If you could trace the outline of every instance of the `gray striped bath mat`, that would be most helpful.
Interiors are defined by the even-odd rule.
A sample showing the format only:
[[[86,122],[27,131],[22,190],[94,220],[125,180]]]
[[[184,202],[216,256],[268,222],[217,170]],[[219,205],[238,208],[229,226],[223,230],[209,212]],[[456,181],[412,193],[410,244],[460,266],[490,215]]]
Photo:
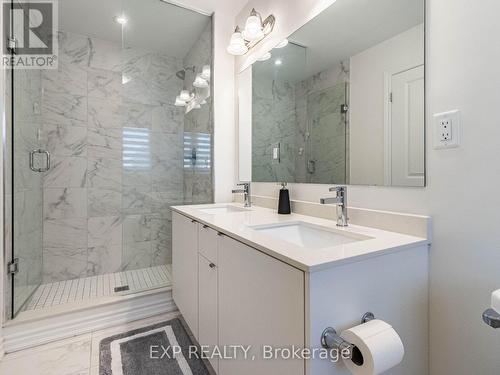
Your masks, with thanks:
[[[189,348],[194,345],[180,319],[177,318],[166,322],[153,325],[103,339],[100,343],[99,375],[209,375],[210,373],[203,360],[189,354]]]

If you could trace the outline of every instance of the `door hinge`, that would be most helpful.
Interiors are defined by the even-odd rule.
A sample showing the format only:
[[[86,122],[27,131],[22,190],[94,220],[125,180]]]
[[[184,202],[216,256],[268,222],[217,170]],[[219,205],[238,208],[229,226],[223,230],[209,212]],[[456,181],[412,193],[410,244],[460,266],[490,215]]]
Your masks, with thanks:
[[[7,44],[8,48],[11,52],[15,52],[17,47],[17,39],[13,37],[9,37],[7,41]]]
[[[389,95],[389,102],[391,102],[392,104],[393,100],[393,94],[392,91]]]
[[[346,104],[342,104],[341,107],[341,113],[344,114],[348,112],[349,108],[350,107]]]
[[[14,258],[13,260],[8,263],[8,273],[12,275],[17,274],[19,271],[19,258]]]

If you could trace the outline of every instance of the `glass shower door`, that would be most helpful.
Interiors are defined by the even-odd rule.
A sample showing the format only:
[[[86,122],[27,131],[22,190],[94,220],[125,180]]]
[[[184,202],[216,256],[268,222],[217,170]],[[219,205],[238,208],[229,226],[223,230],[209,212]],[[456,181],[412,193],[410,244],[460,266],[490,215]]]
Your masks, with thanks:
[[[50,164],[49,155],[42,148],[40,137],[42,125],[41,116],[41,103],[42,93],[41,86],[42,70],[18,70],[9,72],[11,81],[10,92],[11,107],[10,138],[12,161],[12,196],[12,252],[10,268],[12,281],[11,310],[12,317],[16,317],[42,280],[42,257],[43,235],[42,231],[43,187],[43,177]]]

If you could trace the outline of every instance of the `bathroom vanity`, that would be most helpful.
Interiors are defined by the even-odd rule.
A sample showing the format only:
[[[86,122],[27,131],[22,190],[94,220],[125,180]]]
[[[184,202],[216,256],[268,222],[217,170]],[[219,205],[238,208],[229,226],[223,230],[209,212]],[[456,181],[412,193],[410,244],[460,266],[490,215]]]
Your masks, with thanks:
[[[298,347],[321,348],[321,334],[326,327],[334,327],[339,332],[359,324],[362,316],[369,311],[393,326],[402,339],[406,352],[402,363],[387,373],[404,375],[428,373],[428,258],[429,236],[416,236],[356,225],[340,228],[331,220],[297,214],[279,215],[273,210],[261,207],[246,208],[238,204],[210,205],[173,207],[173,298],[198,343],[221,351],[236,345],[251,346],[249,357],[246,361],[241,352],[233,359],[211,358],[211,364],[219,375],[273,374],[306,375],[349,374],[342,362],[336,363],[323,359],[279,359],[267,360],[262,358],[263,346],[271,346],[276,349]],[[400,220],[408,222],[409,216],[402,215]],[[430,220],[420,216],[417,220]]]

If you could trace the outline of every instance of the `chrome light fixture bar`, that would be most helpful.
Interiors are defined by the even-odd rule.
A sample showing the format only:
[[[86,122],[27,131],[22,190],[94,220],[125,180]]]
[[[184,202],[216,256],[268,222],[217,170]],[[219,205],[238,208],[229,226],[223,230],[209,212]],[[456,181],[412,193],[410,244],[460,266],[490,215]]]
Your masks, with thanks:
[[[227,48],[228,53],[238,56],[244,55],[273,31],[276,20],[272,14],[262,21],[261,15],[253,8],[250,14],[246,21],[244,29],[241,30],[238,25],[231,37],[230,42]]]

